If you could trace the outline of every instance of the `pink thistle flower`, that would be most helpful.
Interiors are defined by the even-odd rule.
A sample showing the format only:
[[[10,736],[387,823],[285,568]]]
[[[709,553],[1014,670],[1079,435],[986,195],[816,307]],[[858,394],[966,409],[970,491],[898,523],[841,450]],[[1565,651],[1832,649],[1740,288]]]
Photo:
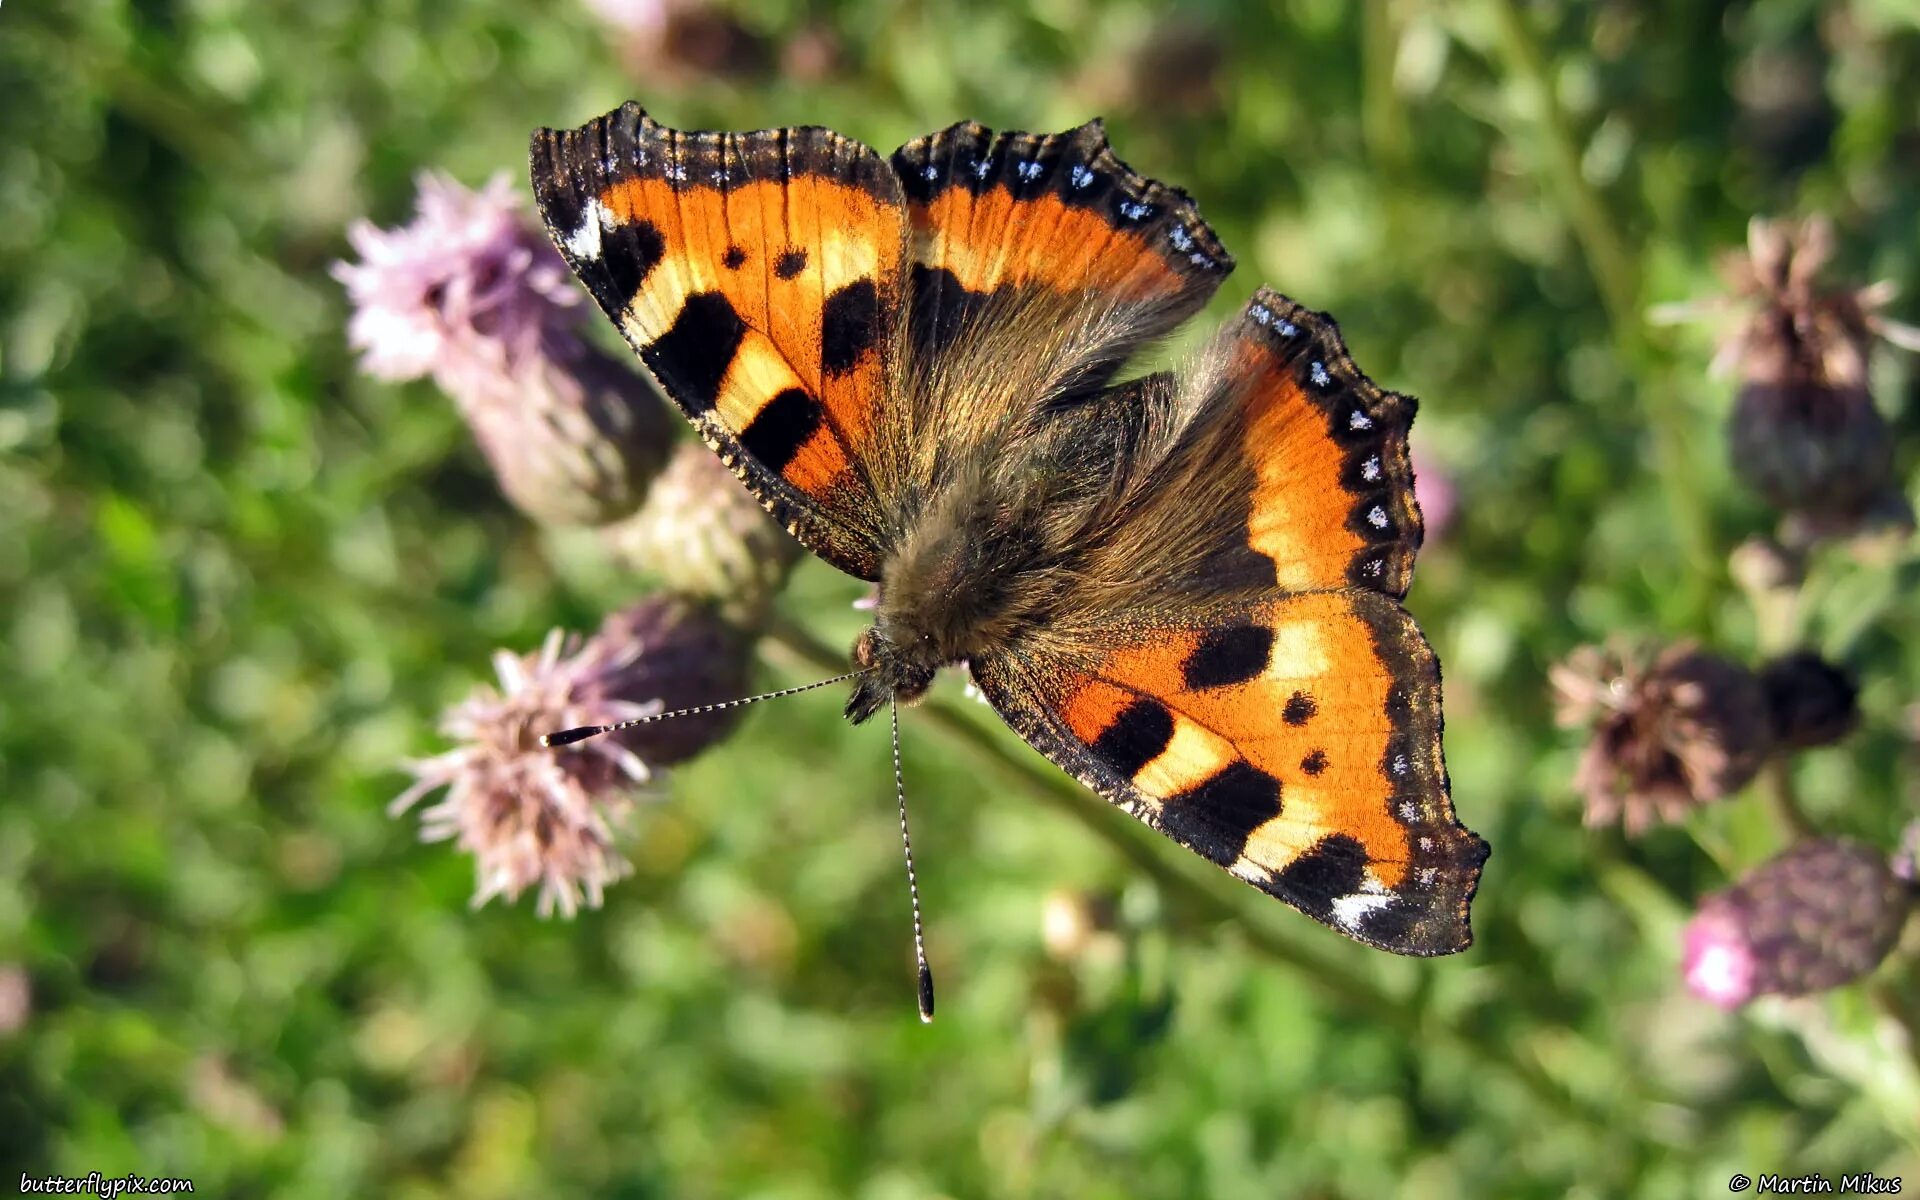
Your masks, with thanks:
[[[350,344],[362,353],[362,367],[375,377],[396,381],[432,375],[447,392],[461,399],[471,396],[502,375],[517,374],[534,354],[554,352],[574,340],[581,316],[580,297],[559,254],[521,216],[516,191],[503,173],[475,192],[440,174],[424,173],[419,177],[414,221],[387,231],[364,220],[353,225],[347,237],[362,261],[336,263],[332,272],[346,287],[355,310],[348,328]]]
[[[1721,906],[1709,905],[1703,907],[1688,923],[1684,936],[1683,977],[1689,990],[1702,999],[1728,1010],[1740,1007],[1753,997],[1757,971],[1752,949],[1742,934],[1738,921]]]
[[[613,849],[613,825],[633,811],[633,788],[652,778],[645,761],[614,739],[599,737],[555,753],[539,747],[540,734],[577,725],[605,723],[645,715],[658,708],[606,697],[591,705],[579,702],[582,684],[600,665],[598,653],[584,653],[580,642],[555,630],[536,653],[522,657],[501,651],[493,658],[501,690],[483,687],[443,716],[441,732],[466,744],[435,757],[406,764],[418,778],[388,808],[395,817],[442,787],[446,795],[422,812],[422,841],[453,841],[476,859],[475,908],[502,894],[510,900],[538,885],[538,914],[574,916],[581,902],[599,908],[606,887],[630,869]]]
[[[573,916],[581,905],[600,907],[605,887],[630,871],[614,848],[614,830],[630,817],[655,768],[690,757],[725,734],[738,714],[732,710],[643,726],[552,750],[539,744],[540,735],[578,726],[614,723],[659,712],[663,695],[692,704],[735,698],[744,686],[749,645],[708,608],[670,595],[658,595],[609,616],[591,640],[553,631],[536,653],[520,656],[502,650],[493,657],[500,688],[481,687],[442,716],[441,731],[461,745],[441,755],[407,764],[417,780],[389,805],[396,817],[441,788],[446,794],[422,812],[422,841],[451,841],[476,859],[475,907],[503,894],[509,901],[537,886],[539,914]]]
[[[604,524],[634,512],[671,446],[665,410],[653,390],[632,368],[591,349],[579,336],[580,294],[559,254],[520,212],[515,192],[502,175],[477,192],[435,174],[420,176],[416,219],[391,231],[361,221],[348,234],[362,261],[335,264],[334,275],[344,283],[355,309],[347,332],[368,373],[390,381],[430,376],[455,400],[510,499],[537,519],[557,524]]]
[[[1836,839],[1802,841],[1701,902],[1684,935],[1683,976],[1689,991],[1723,1008],[1734,1009],[1761,995],[1804,996],[1840,987],[1872,972],[1893,949],[1914,903],[1914,890],[1882,853],[1867,845]]]

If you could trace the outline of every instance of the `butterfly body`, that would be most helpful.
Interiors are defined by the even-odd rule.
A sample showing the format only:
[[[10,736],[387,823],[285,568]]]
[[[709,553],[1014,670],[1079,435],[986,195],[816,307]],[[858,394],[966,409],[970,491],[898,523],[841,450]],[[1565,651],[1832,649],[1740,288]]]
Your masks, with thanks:
[[[1485,844],[1454,819],[1442,752],[1438,665],[1401,604],[1422,533],[1406,446],[1414,400],[1376,387],[1352,363],[1332,321],[1264,288],[1186,368],[1113,382],[1136,351],[1198,310],[1233,265],[1186,195],[1137,175],[1113,156],[1097,123],[1047,138],[960,125],[907,144],[889,158],[827,130],[800,128],[745,134],[680,133],[628,106],[577,130],[534,135],[533,183],[553,241],[700,434],[793,534],[827,562],[880,586],[874,624],[856,643],[851,720],[923,694],[938,670],[963,663],[995,709],[1034,747],[1125,810],[1236,875],[1361,941],[1405,954],[1463,949]]]

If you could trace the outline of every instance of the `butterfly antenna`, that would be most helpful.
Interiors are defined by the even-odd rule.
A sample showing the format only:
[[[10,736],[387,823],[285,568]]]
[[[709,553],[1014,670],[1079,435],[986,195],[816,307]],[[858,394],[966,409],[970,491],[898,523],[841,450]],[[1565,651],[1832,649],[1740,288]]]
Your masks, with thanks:
[[[892,735],[892,756],[901,834],[911,901],[914,945],[917,969],[917,984],[919,1015],[923,1023],[931,1023],[934,1012],[934,990],[932,973],[926,957],[921,906],[909,835],[901,758],[897,701],[889,700]]]
[[[736,699],[665,712],[609,724],[578,727],[541,735],[539,745],[550,748],[563,747],[600,735],[675,718],[708,714],[766,700],[789,696],[848,681],[866,673],[863,669],[807,684]]]

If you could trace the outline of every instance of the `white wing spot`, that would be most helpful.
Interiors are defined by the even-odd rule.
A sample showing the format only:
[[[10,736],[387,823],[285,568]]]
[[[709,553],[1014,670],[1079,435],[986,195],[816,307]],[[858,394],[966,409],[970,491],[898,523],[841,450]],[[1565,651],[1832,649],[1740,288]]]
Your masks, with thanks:
[[[1387,907],[1393,903],[1393,896],[1385,894],[1352,893],[1335,899],[1331,906],[1333,921],[1347,929],[1356,929],[1364,918],[1369,914]]]
[[[1293,323],[1282,320],[1277,327],[1282,336],[1291,338],[1297,334],[1298,328]]]
[[[1433,838],[1422,836],[1417,842],[1419,849],[1424,852],[1432,851],[1435,844]]]
[[[1331,377],[1324,364],[1319,361],[1313,361],[1310,366],[1310,379],[1315,386],[1325,388],[1331,383]]]
[[[597,262],[602,254],[602,230],[611,220],[611,215],[597,199],[590,199],[582,214],[579,226],[563,240],[566,248],[578,261]]]
[[[1363,465],[1362,470],[1363,479],[1368,482],[1378,481],[1382,474],[1382,464],[1378,456],[1368,457]]]
[[[1349,426],[1351,430],[1361,431],[1371,429],[1374,421],[1362,411],[1356,409],[1351,415],[1349,421]]]
[[[1408,761],[1405,755],[1396,755],[1392,761],[1390,769],[1395,776],[1403,776],[1407,774],[1409,767]]]
[[[1430,886],[1437,880],[1438,870],[1433,867],[1423,867],[1417,873],[1417,878],[1419,883],[1424,886]]]
[[[1036,161],[1027,161],[1019,164],[1015,169],[1022,180],[1031,181],[1039,176],[1042,171],[1042,165]]]
[[[1410,824],[1418,822],[1421,814],[1417,804],[1411,801],[1406,801],[1398,806],[1398,814],[1402,821]]]
[[[1385,529],[1389,522],[1388,517],[1381,506],[1375,505],[1367,514],[1367,522],[1377,529]]]
[[[1364,572],[1371,577],[1378,577],[1382,574],[1383,566],[1383,561],[1379,559],[1375,559],[1366,563],[1363,568]]]
[[[1086,188],[1094,182],[1095,177],[1093,172],[1083,164],[1075,164],[1070,173],[1070,184],[1077,190]]]
[[[937,179],[939,174],[937,166],[930,163],[923,167],[921,174],[923,178],[928,181],[932,181]]]
[[[1264,307],[1255,305],[1249,311],[1250,317],[1258,324],[1262,326],[1269,326],[1274,319],[1271,311]]]
[[[672,164],[665,170],[665,177],[669,180],[675,182],[684,182],[687,178],[687,172],[684,166],[680,164]]]
[[[985,159],[980,159],[973,163],[973,172],[977,178],[983,179],[987,176],[991,169],[991,164],[989,160]]]
[[[1190,251],[1195,243],[1186,227],[1177,225],[1169,230],[1169,240],[1176,250],[1183,252]]]
[[[1119,211],[1123,218],[1136,221],[1146,217],[1151,210],[1148,205],[1135,201],[1126,201],[1119,205]]]

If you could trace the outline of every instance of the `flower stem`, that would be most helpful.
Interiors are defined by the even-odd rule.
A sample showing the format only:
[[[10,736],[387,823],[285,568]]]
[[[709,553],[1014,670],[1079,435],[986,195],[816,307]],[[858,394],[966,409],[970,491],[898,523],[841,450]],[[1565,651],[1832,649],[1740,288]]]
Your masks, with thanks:
[[[1776,754],[1762,767],[1759,778],[1759,787],[1768,806],[1788,843],[1811,839],[1819,835],[1798,804],[1788,760]]]
[[[1076,820],[1159,886],[1173,908],[1196,924],[1231,924],[1259,955],[1289,968],[1340,1011],[1367,1011],[1411,1040],[1438,1039],[1479,1061],[1500,1067],[1537,1100],[1570,1117],[1598,1126],[1614,1120],[1564,1089],[1537,1064],[1521,1056],[1510,1041],[1482,1031],[1440,1020],[1329,954],[1305,948],[1261,920],[1250,917],[1216,887],[1173,863],[1139,826],[1064,775],[1028,755],[1011,754],[1000,735],[944,701],[936,699],[921,706],[921,720],[964,749],[988,770]],[[815,670],[842,670],[846,656],[827,646],[783,616],[774,615],[762,651]]]

